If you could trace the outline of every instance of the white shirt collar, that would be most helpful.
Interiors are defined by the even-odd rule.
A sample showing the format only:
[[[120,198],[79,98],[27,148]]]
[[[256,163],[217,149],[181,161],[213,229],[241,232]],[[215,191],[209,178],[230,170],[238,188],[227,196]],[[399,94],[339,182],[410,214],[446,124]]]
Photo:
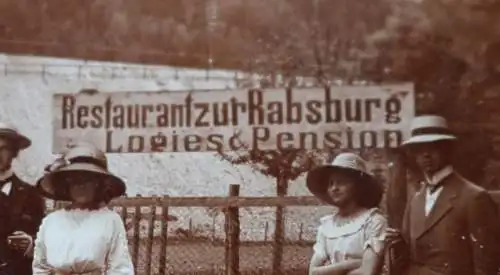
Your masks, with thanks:
[[[11,193],[12,187],[12,182],[8,182],[4,184],[1,187],[0,192],[2,192],[6,195],[8,195]],[[7,179],[13,175],[13,173],[11,169],[8,170],[3,172],[0,172],[0,181],[3,181]]]
[[[430,177],[426,175],[425,176],[428,185],[435,185],[439,183],[445,178],[454,172],[452,171],[454,171],[452,166],[448,165],[435,173]]]

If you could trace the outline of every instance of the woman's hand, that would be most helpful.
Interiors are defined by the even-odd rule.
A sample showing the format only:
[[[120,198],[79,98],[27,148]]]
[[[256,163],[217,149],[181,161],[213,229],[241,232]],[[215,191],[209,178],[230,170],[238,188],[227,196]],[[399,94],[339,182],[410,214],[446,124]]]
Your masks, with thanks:
[[[311,265],[309,274],[312,275],[344,275],[351,271],[356,269],[360,267],[362,262],[360,259],[348,259],[350,260],[345,260],[341,262],[335,263],[329,263],[329,261],[326,265],[320,266],[312,266]]]
[[[399,242],[404,241],[404,240],[400,231],[396,229],[392,228],[387,228],[385,232],[385,241],[386,245],[390,247],[391,246]]]

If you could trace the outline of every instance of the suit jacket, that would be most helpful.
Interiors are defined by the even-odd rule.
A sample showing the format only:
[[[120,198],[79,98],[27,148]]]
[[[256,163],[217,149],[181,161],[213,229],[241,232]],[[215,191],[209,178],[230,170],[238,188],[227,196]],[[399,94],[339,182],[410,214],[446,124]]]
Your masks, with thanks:
[[[428,216],[425,216],[425,203],[426,191],[425,186],[412,198],[406,209],[403,222],[402,233],[405,241],[394,251],[398,256],[395,274],[420,275],[490,275],[497,274],[500,269],[500,222],[498,212],[498,208],[487,191],[465,179],[457,173],[453,173],[444,179],[442,191]]]
[[[11,193],[6,197],[8,206],[10,206],[8,215],[10,216],[8,227],[10,231],[23,231],[29,234],[35,239],[37,233],[45,213],[46,206],[43,198],[34,187],[23,181],[14,175],[11,182],[12,186]],[[23,253],[13,252],[11,265],[15,275],[32,275],[32,258],[28,256],[24,256]]]

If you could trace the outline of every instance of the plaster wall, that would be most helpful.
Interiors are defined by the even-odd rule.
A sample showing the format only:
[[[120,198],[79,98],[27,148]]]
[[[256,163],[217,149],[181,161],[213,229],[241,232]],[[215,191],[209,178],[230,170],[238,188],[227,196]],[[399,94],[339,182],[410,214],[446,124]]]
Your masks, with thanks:
[[[103,92],[115,92],[135,90],[140,91],[167,89],[173,90],[231,88],[241,83],[238,79],[245,76],[239,72],[211,70],[207,79],[207,71],[159,66],[148,66],[35,57],[4,55],[0,55],[0,120],[12,123],[22,132],[33,139],[33,145],[21,154],[15,164],[15,168],[20,177],[32,183],[42,174],[43,167],[55,157],[51,154],[52,138],[52,119],[51,100],[54,92],[77,92],[83,89],[96,89]],[[110,169],[126,180],[128,197],[138,194],[145,196],[225,196],[228,191],[228,185],[234,183],[241,184],[241,196],[268,196],[275,195],[275,185],[274,180],[255,173],[248,166],[234,167],[210,153],[163,153],[161,154],[108,154]],[[304,238],[313,239],[315,227],[319,218],[329,211],[325,207],[293,207],[286,210],[287,238],[297,239],[300,226],[304,222]],[[269,222],[269,237],[272,237],[274,209],[242,209],[242,239],[260,240],[264,238],[265,223]],[[190,217],[195,227],[202,231],[212,231],[213,219],[206,209],[173,209],[173,214],[179,216],[179,221],[169,224],[170,231],[179,228],[187,228]],[[289,195],[309,195],[302,178],[291,184]],[[216,220],[215,224],[217,235],[223,236],[223,218],[221,213]]]

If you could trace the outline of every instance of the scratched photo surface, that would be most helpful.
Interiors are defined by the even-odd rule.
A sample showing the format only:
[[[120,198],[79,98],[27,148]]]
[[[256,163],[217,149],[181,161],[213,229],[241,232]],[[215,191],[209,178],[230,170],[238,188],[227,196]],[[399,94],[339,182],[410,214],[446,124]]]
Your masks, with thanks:
[[[498,208],[500,201],[500,107],[500,42],[498,31],[500,16],[498,1],[417,0],[390,1],[380,0],[145,0],[2,0],[0,10],[0,274],[131,274],[148,275],[229,274],[472,275],[499,275],[500,244]],[[106,206],[96,212],[76,203],[40,197],[41,178],[59,169],[69,169],[76,164],[112,174],[125,183],[125,194],[106,202],[112,189],[108,180],[92,190],[88,173],[62,180],[82,192],[94,190]],[[312,174],[333,165],[347,165],[362,177],[326,173],[317,178]],[[97,150],[83,158],[69,158],[71,150],[85,144]],[[49,219],[64,212],[77,219],[69,223]],[[88,228],[100,210],[110,216]],[[121,257],[112,256],[117,239],[121,239]],[[25,136],[32,144],[18,152],[15,145],[26,144]],[[118,230],[122,231],[119,238],[107,238]]]

